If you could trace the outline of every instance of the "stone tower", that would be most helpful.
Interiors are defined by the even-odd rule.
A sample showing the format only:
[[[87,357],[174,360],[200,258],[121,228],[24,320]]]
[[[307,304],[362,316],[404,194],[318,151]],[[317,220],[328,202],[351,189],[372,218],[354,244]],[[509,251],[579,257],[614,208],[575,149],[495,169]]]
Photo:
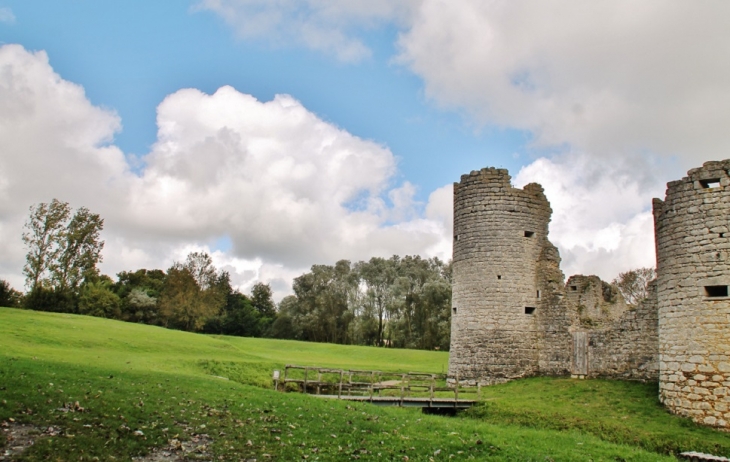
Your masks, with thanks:
[[[686,178],[668,183],[665,200],[654,199],[653,208],[655,225],[658,281],[657,288],[659,319],[660,399],[673,412],[692,417],[695,421],[718,427],[728,427],[730,399],[730,295],[728,291],[730,284],[730,212],[730,159],[720,162],[707,162],[700,168],[690,170]]]
[[[539,332],[537,319],[549,280],[539,268],[546,265],[558,271],[562,290],[562,274],[559,270],[557,251],[547,239],[548,225],[552,211],[540,185],[530,184],[521,189],[512,187],[507,170],[488,168],[465,175],[454,187],[453,298],[449,376],[467,379],[478,378],[484,383],[495,383],[536,374],[540,366]]]

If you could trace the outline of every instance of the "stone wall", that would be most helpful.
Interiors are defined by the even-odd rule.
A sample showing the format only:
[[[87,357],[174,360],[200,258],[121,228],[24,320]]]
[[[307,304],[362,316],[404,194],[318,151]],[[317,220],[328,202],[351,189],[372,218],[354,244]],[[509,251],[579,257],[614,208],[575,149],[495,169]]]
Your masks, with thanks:
[[[589,352],[588,365],[588,376],[637,380],[657,380],[659,375],[658,352],[658,319],[656,289],[655,283],[649,286],[649,296],[636,307],[626,306],[619,294],[615,294],[615,301],[603,303],[603,322],[595,322],[588,331]],[[607,286],[613,288],[604,282],[604,295]],[[581,322],[586,324],[586,318],[582,317]]]
[[[657,255],[657,292],[659,315],[660,399],[672,412],[692,417],[695,421],[718,427],[727,428],[730,421],[730,328],[730,298],[727,293],[730,282],[730,233],[728,218],[730,207],[730,160],[718,162],[707,162],[700,168],[690,170],[687,177],[668,183],[665,200],[653,199]]]

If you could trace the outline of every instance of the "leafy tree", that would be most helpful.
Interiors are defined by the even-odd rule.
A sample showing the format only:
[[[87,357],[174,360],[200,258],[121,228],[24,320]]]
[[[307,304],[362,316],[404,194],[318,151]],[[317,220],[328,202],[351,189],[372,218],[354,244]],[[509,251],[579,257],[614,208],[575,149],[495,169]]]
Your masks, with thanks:
[[[251,302],[254,308],[259,312],[262,317],[274,318],[276,315],[276,308],[273,299],[273,294],[269,284],[258,282],[253,287],[251,293]]]
[[[298,301],[296,296],[291,295],[283,298],[278,305],[278,313],[276,318],[270,327],[268,333],[268,337],[283,339],[296,339],[298,340],[302,338],[302,331],[301,326],[295,321],[298,317]]]
[[[54,285],[58,290],[76,292],[82,281],[98,274],[96,265],[102,261],[101,252],[105,243],[100,238],[100,233],[103,228],[104,221],[98,214],[94,214],[84,207],[80,207],[73,216],[65,228],[60,233],[58,258],[51,266]]]
[[[123,309],[122,319],[135,322],[141,322],[149,324],[154,324],[158,317],[157,306],[157,298],[149,295],[149,293],[142,288],[136,287],[126,297],[125,301],[122,305]]]
[[[19,307],[22,297],[22,293],[12,288],[8,282],[4,280],[0,280],[0,306],[5,307]]]
[[[121,301],[117,294],[112,291],[112,285],[109,281],[103,280],[96,282],[91,282],[84,285],[80,293],[78,305],[79,313],[99,317],[115,319],[120,319],[121,315]]]
[[[190,331],[200,331],[209,319],[219,315],[226,302],[226,296],[230,291],[229,276],[225,272],[218,274],[209,255],[195,252],[188,255],[185,264],[176,262],[168,271],[159,301],[159,308],[164,325]]]
[[[365,294],[366,312],[370,315],[374,315],[377,319],[377,331],[375,335],[376,345],[380,346],[384,344],[384,335],[386,323],[393,308],[393,293],[391,290],[395,280],[399,258],[395,256],[388,260],[376,257],[372,258],[367,262],[360,262],[355,265],[355,268],[366,287]],[[370,332],[364,336],[369,339],[373,336]]]
[[[49,204],[41,203],[30,207],[30,216],[24,226],[25,230],[22,236],[23,241],[28,251],[23,271],[26,276],[26,285],[31,292],[41,285],[48,283],[50,279],[50,271],[61,253],[61,242],[63,238],[63,232],[71,212],[69,204],[53,199]]]
[[[79,209],[72,216],[69,204],[54,199],[49,203],[42,203],[30,207],[30,213],[22,238],[28,251],[24,268],[29,293],[25,300],[28,308],[68,312],[76,311],[80,286],[84,280],[90,280],[98,275],[96,266],[102,259],[101,253],[104,243],[100,238],[100,233],[103,227],[103,220],[96,214],[83,207]]]
[[[612,282],[623,296],[627,303],[633,305],[637,305],[647,298],[648,294],[648,285],[652,280],[656,278],[656,272],[654,268],[648,267],[643,267],[620,273]]]

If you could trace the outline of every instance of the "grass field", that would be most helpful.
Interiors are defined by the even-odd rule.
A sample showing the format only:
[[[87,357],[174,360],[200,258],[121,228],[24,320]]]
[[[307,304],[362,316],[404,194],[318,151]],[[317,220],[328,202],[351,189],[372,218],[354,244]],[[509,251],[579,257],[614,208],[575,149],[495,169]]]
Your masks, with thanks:
[[[626,461],[675,460],[667,454],[681,450],[708,450],[730,456],[730,438],[725,434],[702,428],[667,413],[657,404],[655,387],[621,382],[532,379],[484,389],[485,405],[457,417],[428,416],[414,410],[359,405],[271,391],[271,371],[287,363],[391,371],[443,372],[448,360],[448,353],[341,346],[287,341],[205,336],[95,318],[0,308],[0,421],[5,425],[27,424],[39,428],[36,443],[23,453],[20,460],[128,460],[162,448],[173,449],[198,441],[194,451],[186,454],[190,460],[403,460]]]

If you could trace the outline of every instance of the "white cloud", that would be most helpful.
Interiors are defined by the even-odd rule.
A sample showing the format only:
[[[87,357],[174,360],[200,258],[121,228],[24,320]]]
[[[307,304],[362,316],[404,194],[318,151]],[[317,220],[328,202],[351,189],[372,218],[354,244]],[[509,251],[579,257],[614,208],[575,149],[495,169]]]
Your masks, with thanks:
[[[353,62],[369,57],[372,50],[356,35],[364,30],[369,29],[390,21],[404,19],[410,16],[410,11],[418,4],[418,0],[349,0],[345,2],[337,0],[201,0],[194,9],[212,11],[223,17],[226,22],[234,28],[240,37],[248,39],[259,39],[275,45],[292,46],[302,46],[333,55],[342,61]]]
[[[13,24],[15,23],[16,19],[16,18],[11,9],[7,7],[0,7],[0,23]]]
[[[280,296],[287,292],[286,283],[315,263],[333,263],[340,258],[363,259],[378,256],[443,253],[444,229],[439,216],[420,218],[414,198],[415,187],[409,183],[392,184],[397,168],[393,154],[382,145],[362,139],[318,118],[290,96],[280,95],[265,103],[225,86],[211,96],[190,88],[171,94],[158,106],[158,140],[144,160],[146,165],[140,175],[132,173],[121,151],[110,143],[121,124],[116,114],[90,105],[81,87],[66,81],[52,71],[45,52],[31,53],[16,45],[0,47],[0,127],[0,276],[20,287],[24,251],[19,237],[30,205],[57,197],[76,207],[83,205],[105,217],[104,273],[142,268],[166,268],[191,250],[210,250],[217,265],[230,271],[235,283],[245,288],[257,280],[272,281]],[[228,252],[216,250],[215,243],[223,237],[232,244]]]
[[[650,172],[660,172],[661,168],[655,164],[628,163],[590,158],[575,154],[566,154],[552,159],[541,158],[522,168],[513,181],[519,188],[530,182],[539,182],[543,187],[553,210],[549,239],[559,247],[563,261],[561,267],[567,276],[574,274],[596,274],[607,280],[613,279],[619,272],[638,267],[655,266],[653,218],[651,211],[651,197],[663,197],[664,183],[655,176],[644,175],[637,179],[634,170],[641,169]]]
[[[593,155],[628,156],[646,152],[686,159],[685,166],[725,157],[730,149],[730,134],[725,128],[730,122],[730,30],[726,25],[730,3],[719,1],[686,3],[655,0],[582,2],[573,0],[545,2],[539,0],[501,1],[456,0],[448,3],[437,0],[425,0],[399,40],[399,60],[423,78],[427,95],[442,105],[466,110],[480,123],[530,130],[536,146],[564,146]]]

